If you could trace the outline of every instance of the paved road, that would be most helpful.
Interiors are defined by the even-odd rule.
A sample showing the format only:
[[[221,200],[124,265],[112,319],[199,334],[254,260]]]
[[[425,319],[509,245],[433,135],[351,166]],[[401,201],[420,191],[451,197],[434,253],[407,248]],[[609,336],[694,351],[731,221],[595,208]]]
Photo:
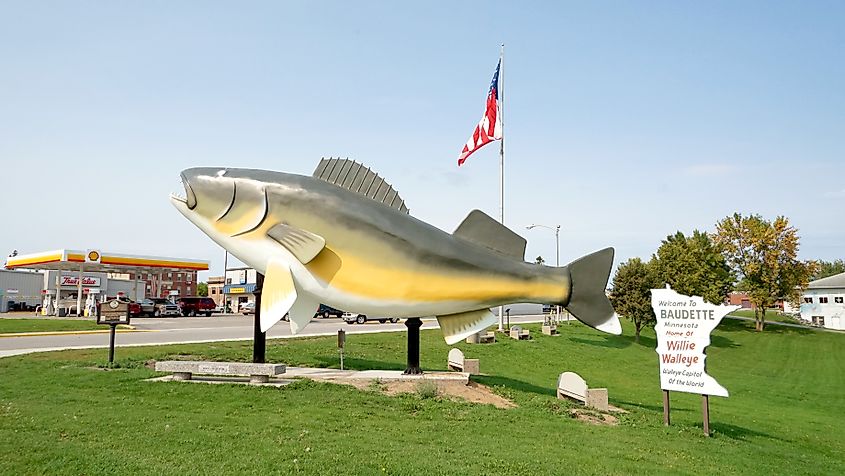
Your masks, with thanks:
[[[209,342],[229,340],[253,340],[253,316],[229,315],[215,315],[211,317],[149,318],[137,318],[132,320],[132,324],[139,332],[123,332],[116,335],[116,347]],[[0,357],[47,351],[78,348],[94,348],[107,347],[109,339],[107,332],[102,334],[75,334],[40,336],[0,337]],[[270,329],[267,335],[269,339],[308,336],[335,335],[341,327],[350,333],[394,332],[406,330],[403,322],[398,324],[371,322],[361,325],[356,324],[350,325],[337,318],[314,319],[304,332],[292,337],[288,323],[282,322]],[[510,316],[511,324],[542,322],[542,316],[538,315]],[[433,319],[424,319],[422,329],[438,328],[437,321]]]

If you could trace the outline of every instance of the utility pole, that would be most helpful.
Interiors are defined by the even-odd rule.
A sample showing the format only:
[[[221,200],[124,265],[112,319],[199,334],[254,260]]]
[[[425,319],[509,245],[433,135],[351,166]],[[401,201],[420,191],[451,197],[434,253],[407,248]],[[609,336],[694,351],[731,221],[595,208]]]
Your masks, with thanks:
[[[538,227],[544,228],[549,230],[554,231],[555,235],[556,247],[556,267],[560,267],[560,255],[559,238],[559,234],[561,226],[559,224],[554,227],[549,226],[540,224],[533,224],[525,228],[529,230]],[[560,305],[555,305],[555,315],[556,323],[560,318]]]

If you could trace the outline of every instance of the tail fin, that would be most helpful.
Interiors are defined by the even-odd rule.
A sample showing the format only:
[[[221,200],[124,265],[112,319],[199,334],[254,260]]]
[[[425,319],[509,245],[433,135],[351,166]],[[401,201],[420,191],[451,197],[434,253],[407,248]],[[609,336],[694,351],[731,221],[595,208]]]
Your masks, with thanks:
[[[598,330],[617,335],[621,335],[621,326],[612,306],[604,292],[610,275],[614,254],[614,248],[606,248],[581,258],[567,265],[570,275],[571,289],[569,303],[564,307],[580,321]]]

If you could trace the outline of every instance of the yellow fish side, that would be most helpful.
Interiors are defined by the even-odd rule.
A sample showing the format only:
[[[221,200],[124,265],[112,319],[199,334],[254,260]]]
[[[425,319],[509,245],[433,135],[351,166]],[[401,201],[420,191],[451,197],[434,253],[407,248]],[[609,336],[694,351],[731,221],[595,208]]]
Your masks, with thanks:
[[[562,302],[568,293],[563,282],[549,279],[524,280],[506,276],[435,269],[420,263],[412,266],[385,265],[391,260],[367,258],[327,247],[316,257],[305,266],[313,275],[343,292],[372,299],[395,301],[420,302],[453,301],[487,302],[491,300],[499,301],[509,298],[540,302]]]

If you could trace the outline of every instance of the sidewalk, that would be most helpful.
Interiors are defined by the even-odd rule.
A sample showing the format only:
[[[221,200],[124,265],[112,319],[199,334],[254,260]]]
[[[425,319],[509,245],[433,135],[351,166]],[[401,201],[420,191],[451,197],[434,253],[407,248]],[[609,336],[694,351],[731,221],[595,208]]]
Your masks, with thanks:
[[[226,384],[242,384],[246,385],[279,387],[290,384],[296,379],[305,378],[317,381],[354,385],[360,388],[372,382],[378,382],[389,383],[430,381],[441,384],[465,386],[469,384],[470,373],[458,372],[430,371],[417,375],[404,375],[400,370],[345,370],[321,368],[287,367],[285,373],[271,378],[266,383],[251,383],[249,377],[217,376],[196,374],[189,380],[180,380],[180,382],[191,383]],[[175,381],[174,376],[171,374],[160,377],[155,377],[147,380],[153,382],[166,382]]]
[[[432,371],[417,375],[405,375],[399,370],[367,370],[361,371],[320,368],[287,367],[284,378],[307,378],[315,380],[332,381],[363,380],[380,380],[384,381],[391,380],[412,381],[424,379],[443,381],[459,381],[465,383],[469,381],[469,373],[457,372]]]

